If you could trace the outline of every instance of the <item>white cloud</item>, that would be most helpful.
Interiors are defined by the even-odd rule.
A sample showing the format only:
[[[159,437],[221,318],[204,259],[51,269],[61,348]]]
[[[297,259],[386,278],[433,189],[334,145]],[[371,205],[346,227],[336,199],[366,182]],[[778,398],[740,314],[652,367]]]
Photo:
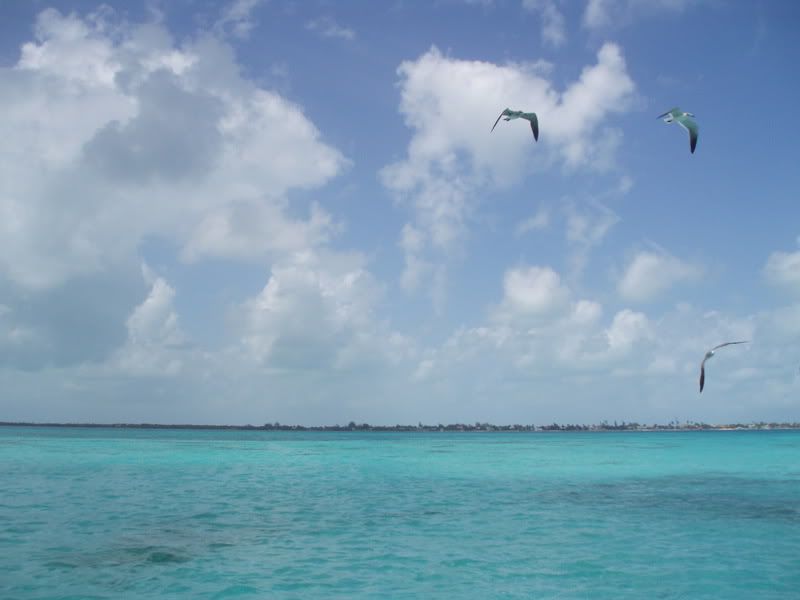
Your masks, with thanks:
[[[652,335],[650,326],[647,316],[640,312],[635,312],[629,309],[624,309],[616,314],[611,324],[605,332],[608,340],[608,345],[611,352],[624,355],[628,353],[638,341],[645,339]]]
[[[512,121],[488,136],[487,131],[501,109],[507,105],[536,111],[539,116],[543,145],[552,144],[566,162],[574,167],[591,163],[597,128],[604,123],[609,113],[625,111],[632,99],[634,85],[627,73],[624,59],[618,45],[607,43],[598,51],[597,64],[585,67],[579,78],[560,93],[536,70],[522,64],[498,65],[486,62],[460,60],[447,57],[434,47],[415,61],[405,61],[398,69],[401,79],[401,112],[414,132],[407,161],[392,166],[397,188],[408,188],[436,166],[444,170],[458,166],[458,154],[462,152],[477,170],[487,173],[500,184],[519,171],[529,152],[538,149],[531,140],[530,130]],[[481,119],[488,123],[485,130],[475,125]]]
[[[502,381],[523,381],[542,376],[555,376],[567,379],[574,374],[597,372],[623,362],[635,347],[650,335],[649,322],[644,315],[626,310],[619,312],[608,326],[602,326],[602,305],[592,300],[569,301],[569,290],[558,281],[554,281],[552,271],[542,270],[521,283],[507,276],[504,300],[490,314],[486,324],[458,330],[439,348],[427,356],[421,368],[429,378],[435,371],[443,378],[454,369],[458,372],[480,373],[484,376],[491,375],[496,387]]]
[[[114,21],[111,13],[102,20],[65,15],[49,8],[38,16],[35,40],[23,45],[17,65],[0,69],[0,150],[5,157],[0,169],[0,275],[27,289],[46,290],[82,275],[102,272],[135,255],[137,246],[145,236],[162,236],[177,242],[187,259],[216,254],[241,257],[295,251],[297,245],[324,243],[336,229],[323,209],[313,208],[307,222],[287,217],[286,193],[294,189],[313,189],[325,184],[349,164],[339,151],[322,142],[320,133],[297,106],[243,78],[231,47],[212,36],[200,35],[179,47],[161,23],[137,25]],[[253,234],[252,223],[238,217],[247,212],[275,234],[268,242]]]
[[[510,185],[524,177],[530,166],[530,153],[545,154],[536,164],[547,165],[560,160],[569,168],[606,168],[613,159],[613,144],[620,134],[602,129],[609,114],[625,110],[633,96],[634,85],[627,73],[624,59],[618,46],[606,43],[598,52],[596,64],[584,68],[579,78],[560,93],[545,77],[540,67],[521,64],[498,65],[488,62],[451,59],[434,47],[416,60],[403,62],[399,68],[401,96],[400,111],[413,132],[406,159],[386,166],[380,174],[386,187],[414,209],[413,227],[423,233],[439,263],[460,251],[477,203],[477,192],[485,187]],[[504,106],[534,110],[539,115],[541,134],[538,144],[531,139],[530,129],[515,122],[505,123],[489,136],[490,125]],[[406,252],[407,264],[421,262],[419,254]]]
[[[486,321],[457,329],[442,345],[426,350],[417,364],[418,381],[435,389],[439,403],[453,402],[460,407],[473,406],[479,415],[530,414],[532,421],[576,419],[580,422],[596,422],[613,414],[627,419],[670,420],[677,414],[700,420],[723,421],[766,410],[778,410],[797,387],[797,363],[791,359],[800,349],[797,336],[780,330],[782,320],[800,323],[796,306],[759,315],[736,316],[680,304],[656,316],[624,307],[604,317],[601,304],[589,299],[566,303],[560,311],[538,319],[500,318],[497,309],[490,311]],[[708,348],[727,340],[751,339],[733,352],[719,353],[718,361],[710,365],[701,405],[696,402],[700,360]],[[731,413],[730,397],[733,392],[766,400],[757,406],[744,404]],[[478,402],[474,398],[491,398],[492,402]]]
[[[225,206],[207,214],[199,223],[183,249],[182,256],[185,260],[192,262],[207,256],[216,256],[239,259],[256,259],[280,257],[323,245],[340,229],[329,214],[317,204],[312,205],[308,220],[290,218],[286,212],[286,202],[254,201],[243,201]]]
[[[148,268],[144,267],[145,279],[151,281],[151,288],[146,299],[133,310],[126,323],[128,337],[125,344],[111,360],[110,365],[113,371],[120,371],[127,374],[154,376],[179,374],[183,364],[177,351],[185,345],[186,339],[178,324],[178,318],[173,306],[175,291],[163,278],[154,276]]]
[[[551,314],[566,309],[569,298],[569,291],[562,283],[559,275],[549,267],[532,266],[515,268],[507,270],[503,280],[504,298],[500,308],[500,313],[511,317],[531,315],[535,316]]]
[[[301,253],[289,261],[273,266],[269,280],[259,295],[245,302],[237,311],[243,354],[263,365],[276,369],[307,370],[333,370],[396,362],[408,349],[408,341],[376,318],[375,310],[383,294],[383,288],[366,269],[363,257],[357,254],[326,253]]]
[[[569,370],[592,365],[605,359],[609,346],[605,332],[600,325],[604,307],[596,301],[585,299],[573,301],[571,291],[552,268],[535,266],[509,269],[503,278],[503,300],[489,312],[488,324],[455,334],[446,345],[452,358],[454,346],[465,344],[473,349],[457,353],[461,358],[485,351],[480,349],[489,340],[508,361],[521,368],[564,365]]]
[[[175,291],[163,278],[155,275],[147,266],[143,266],[143,275],[145,280],[152,285],[148,295],[144,301],[134,309],[126,323],[130,341],[137,344],[157,343],[163,345],[179,345],[184,341],[184,337],[178,328],[177,317],[172,307]]]
[[[636,254],[630,262],[618,284],[618,291],[621,297],[629,301],[644,302],[655,298],[677,284],[699,279],[703,273],[702,268],[662,252],[643,251]]]
[[[588,300],[580,300],[573,306],[570,321],[577,325],[591,325],[597,322],[602,314],[602,306],[596,302]]]
[[[763,270],[765,276],[768,281],[773,284],[795,290],[800,290],[800,251],[791,253],[778,251],[771,254],[766,263]]]
[[[539,13],[542,21],[542,37],[544,42],[554,47],[560,47],[566,40],[564,17],[559,10],[554,0],[523,0],[523,6],[526,10]]]
[[[306,23],[306,29],[317,33],[323,37],[342,39],[348,41],[354,40],[356,36],[355,31],[351,28],[339,25],[332,17],[325,16],[317,18]]]

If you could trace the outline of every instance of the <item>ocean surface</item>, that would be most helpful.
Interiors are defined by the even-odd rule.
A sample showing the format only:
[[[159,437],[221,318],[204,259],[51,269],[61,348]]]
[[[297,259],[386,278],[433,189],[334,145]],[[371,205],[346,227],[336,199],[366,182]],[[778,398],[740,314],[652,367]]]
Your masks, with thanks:
[[[176,598],[438,598],[741,599],[800,598],[800,431],[759,431],[576,433],[317,433],[0,427],[0,599]]]

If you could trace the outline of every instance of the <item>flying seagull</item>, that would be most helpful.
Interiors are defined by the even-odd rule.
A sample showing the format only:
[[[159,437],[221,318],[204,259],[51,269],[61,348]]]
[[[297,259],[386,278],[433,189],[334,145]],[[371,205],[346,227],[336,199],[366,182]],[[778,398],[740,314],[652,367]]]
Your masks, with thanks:
[[[738,341],[728,342],[715,346],[711,350],[707,351],[703,360],[701,363],[700,377],[699,381],[700,393],[702,393],[704,387],[705,375],[704,366],[707,360],[711,359],[715,354],[715,350],[716,350],[725,346],[736,344],[748,343],[750,341],[747,340],[743,341]]]
[[[533,112],[528,113],[521,111],[516,111],[506,108],[500,115],[493,126],[491,131],[493,131],[500,119],[504,118],[505,121],[509,121],[513,119],[522,118],[528,120],[530,123],[533,134],[535,140],[538,141],[539,130],[537,114]]]
[[[656,118],[662,118],[667,123],[676,122],[689,132],[691,154],[694,153],[697,142],[699,128],[697,124],[691,117],[695,117],[695,115],[691,113],[682,111],[677,107],[675,107]]]

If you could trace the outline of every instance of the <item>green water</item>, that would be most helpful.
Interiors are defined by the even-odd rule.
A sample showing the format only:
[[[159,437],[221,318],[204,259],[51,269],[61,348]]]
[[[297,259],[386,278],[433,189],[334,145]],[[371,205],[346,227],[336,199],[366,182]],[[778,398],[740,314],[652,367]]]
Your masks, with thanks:
[[[66,429],[0,427],[0,598],[580,598],[603,599],[636,598],[800,598],[800,432],[506,433],[308,433],[166,430]]]

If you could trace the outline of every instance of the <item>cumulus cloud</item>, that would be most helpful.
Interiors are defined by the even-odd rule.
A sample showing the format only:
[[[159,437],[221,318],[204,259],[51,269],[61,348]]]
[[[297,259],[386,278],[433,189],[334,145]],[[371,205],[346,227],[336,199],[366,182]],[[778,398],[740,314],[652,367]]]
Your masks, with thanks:
[[[568,370],[590,368],[624,357],[640,341],[650,335],[649,321],[644,314],[625,309],[618,312],[607,327],[602,326],[603,307],[600,303],[589,299],[573,300],[573,294],[556,271],[548,267],[533,266],[508,269],[503,280],[503,299],[490,313],[489,323],[476,330],[483,332],[481,338],[496,340],[514,355],[513,362],[521,366],[560,365]]]
[[[616,314],[611,324],[606,330],[606,334],[610,351],[619,354],[627,354],[638,341],[651,336],[651,329],[647,317],[642,313],[633,311],[629,309],[624,309]]]
[[[348,165],[341,153],[324,143],[318,130],[297,105],[244,79],[229,45],[205,34],[179,46],[160,23],[132,25],[106,14],[103,19],[65,15],[51,8],[38,15],[34,40],[23,45],[16,65],[0,69],[0,148],[5,158],[0,170],[0,275],[27,289],[47,290],[75,277],[104,271],[135,254],[137,245],[145,236],[162,236],[176,240],[190,259],[219,253],[258,256],[293,245],[282,238],[272,245],[252,235],[251,224],[236,216],[248,210],[263,221],[269,218],[296,230],[288,236],[321,241],[332,231],[329,217],[317,206],[306,223],[285,216],[287,191],[320,187]]]
[[[186,339],[178,323],[178,318],[173,305],[175,290],[161,277],[155,276],[148,268],[144,267],[144,276],[151,284],[150,291],[142,303],[135,307],[126,322],[128,336],[124,345],[109,362],[114,371],[132,375],[146,375],[150,376],[175,375],[180,372],[183,364],[178,351],[184,346]]]
[[[608,141],[622,135],[604,128],[609,114],[625,110],[634,95],[634,85],[628,74],[620,47],[609,43],[598,51],[596,64],[585,67],[578,79],[561,92],[547,79],[541,65],[519,64],[499,65],[487,62],[454,59],[444,55],[435,46],[416,60],[403,62],[399,68],[401,97],[400,112],[413,132],[406,159],[386,166],[381,173],[383,184],[403,202],[410,204],[414,211],[413,227],[426,238],[412,251],[406,251],[406,264],[413,265],[433,260],[440,262],[459,252],[477,203],[477,192],[488,187],[509,185],[519,180],[530,167],[530,152],[544,153],[539,165],[561,162],[568,168],[607,168],[614,152]],[[543,133],[538,144],[533,144],[529,129],[514,123],[499,128],[490,136],[474,123],[495,120],[499,108],[508,105],[515,107],[534,107],[541,120]]]
[[[644,302],[655,298],[677,284],[696,280],[702,276],[703,270],[699,266],[686,262],[662,252],[643,251],[636,254],[630,262],[618,284],[618,291],[622,298],[635,302]]]
[[[391,174],[399,187],[409,187],[435,165],[428,164],[438,158],[440,168],[456,167],[458,154],[463,152],[471,164],[501,182],[514,173],[525,160],[526,151],[533,149],[528,129],[508,125],[495,131],[494,136],[487,138],[485,131],[473,125],[479,115],[490,123],[498,113],[497,106],[534,106],[542,121],[542,144],[552,144],[563,159],[575,167],[591,163],[596,130],[611,113],[624,111],[632,99],[634,85],[628,74],[620,47],[608,42],[598,52],[596,64],[584,68],[579,78],[560,93],[537,69],[525,64],[497,65],[489,62],[461,60],[447,57],[434,47],[414,61],[406,61],[397,69],[401,79],[401,112],[414,132],[407,160],[394,166]]]
[[[548,267],[531,266],[509,269],[504,276],[503,282],[504,298],[498,313],[512,319],[517,316],[543,316],[565,309],[569,298],[569,291],[562,283],[560,276],[555,271]]]
[[[654,414],[669,420],[676,414],[703,415],[694,418],[731,420],[730,394],[732,390],[760,397],[768,386],[771,398],[763,407],[778,408],[795,387],[797,365],[785,359],[799,351],[798,338],[787,328],[800,324],[797,307],[791,306],[757,315],[733,315],[680,303],[655,315],[624,307],[607,313],[599,302],[591,299],[573,300],[574,294],[565,284],[543,286],[539,289],[562,289],[565,295],[557,312],[536,313],[528,303],[510,301],[518,294],[525,299],[545,297],[541,294],[525,293],[527,286],[521,286],[519,294],[507,284],[510,271],[523,275],[528,267],[511,269],[503,279],[503,300],[490,311],[485,321],[459,328],[440,346],[426,350],[418,359],[416,375],[419,381],[435,387],[444,397],[458,399],[460,406],[481,393],[499,400],[479,405],[491,414],[503,414],[504,410],[528,411],[538,423],[547,418],[541,415],[558,415],[559,420],[570,418],[584,422],[622,415]],[[708,348],[732,338],[752,340],[736,352],[729,352],[711,365],[702,407],[695,405],[700,361]],[[544,270],[535,273],[542,281],[553,280],[553,275]],[[536,310],[545,304],[539,302],[532,304]]]
[[[709,404],[728,396],[733,385],[754,389],[767,384],[787,394],[796,365],[786,365],[786,357],[799,349],[796,332],[800,324],[799,308],[793,305],[753,315],[737,316],[681,303],[654,315],[624,307],[607,314],[600,303],[592,299],[573,300],[575,295],[553,269],[545,267],[516,267],[507,271],[502,280],[502,300],[489,311],[486,321],[457,329],[443,344],[420,355],[416,377],[429,382],[455,381],[456,374],[471,373],[468,381],[458,388],[464,396],[469,396],[479,384],[490,390],[503,388],[506,401],[513,404],[517,391],[522,398],[527,385],[538,391],[535,398],[528,398],[542,409],[560,412],[540,396],[550,390],[560,398],[568,388],[570,397],[589,384],[585,391],[593,398],[605,398],[611,405],[624,404],[628,415],[643,401],[649,410],[671,415],[677,404],[691,411],[689,400],[696,394],[699,363],[707,349],[729,339],[752,340],[741,352],[729,353],[714,368],[714,387],[709,396]],[[729,416],[729,406],[708,404],[703,410]],[[615,380],[623,376],[630,382],[628,392],[621,393]],[[593,411],[590,403],[578,402],[581,419]]]
[[[326,211],[317,204],[312,204],[308,220],[288,217],[286,201],[261,202],[253,201],[233,202],[209,212],[200,221],[182,251],[182,257],[191,263],[206,257],[223,257],[235,259],[255,259],[272,258],[289,255],[326,244],[341,228]]]
[[[155,179],[163,180],[196,178],[215,166],[222,140],[216,123],[223,117],[223,106],[216,98],[200,91],[190,93],[181,86],[179,78],[168,72],[160,70],[150,75],[137,89],[137,113],[123,122],[111,121],[102,126],[83,146],[83,158],[86,162],[85,168],[93,171],[105,179],[133,184],[146,184]],[[194,136],[188,136],[187,131],[194,131]]]
[[[275,283],[292,289],[299,302],[286,305],[279,318],[291,323],[300,318],[313,295],[293,280],[291,268],[301,257],[321,253],[329,257],[312,270],[321,282],[322,303],[339,316],[344,304],[329,305],[330,278],[351,273],[337,265],[337,253],[323,250],[343,226],[317,202],[291,204],[291,191],[318,189],[344,170],[350,162],[326,142],[301,107],[245,78],[231,46],[221,38],[223,32],[242,33],[257,2],[230,3],[212,35],[201,31],[179,44],[161,22],[130,24],[110,10],[83,17],[47,9],[37,17],[34,39],[22,46],[17,63],[0,71],[0,225],[0,355],[6,365],[24,368],[74,368],[88,377],[182,375],[208,360],[225,363],[224,353],[212,359],[187,343],[174,303],[176,291],[165,279],[146,270],[144,281],[138,271],[140,246],[154,239],[166,241],[184,261],[194,263],[215,257],[273,263]],[[369,343],[362,328],[342,326],[335,330],[353,331],[344,350],[338,351],[336,365],[345,365]],[[382,325],[369,321],[386,347],[399,348],[406,342]],[[254,339],[266,329],[255,316],[249,335]],[[292,336],[281,333],[274,347],[286,349]],[[365,303],[371,285],[357,285]],[[323,331],[316,340],[323,346],[332,343]],[[362,278],[379,288],[362,264]],[[335,275],[323,273],[329,265]]]
[[[68,368],[87,362],[102,361],[124,342],[126,336],[125,319],[146,291],[137,264],[120,264],[115,272],[102,275],[88,275],[76,277],[44,292],[22,288],[0,277],[0,297],[5,308],[0,318],[0,338],[5,327],[10,335],[5,346],[0,343],[0,362],[6,367],[36,370],[48,367]]]
[[[506,379],[514,380],[524,376],[521,371],[536,373],[559,365],[566,366],[568,372],[581,361],[577,359],[587,351],[600,351],[601,346],[607,349],[604,333],[600,325],[603,309],[599,303],[585,299],[574,301],[572,292],[554,269],[544,266],[520,266],[506,270],[502,283],[502,300],[490,308],[485,322],[457,329],[440,347],[432,348],[421,354],[414,377],[419,380],[444,381],[455,372],[470,372],[471,387],[477,375],[491,388],[490,380],[497,386]]]
[[[590,299],[571,300],[573,295],[555,271],[546,267],[519,267],[507,271],[503,280],[503,300],[490,311],[486,323],[459,329],[439,348],[427,354],[419,361],[417,377],[443,376],[450,369],[469,369],[472,362],[490,365],[498,381],[507,378],[516,379],[558,373],[564,377],[618,367],[633,368],[633,372],[645,372],[646,365],[638,358],[633,364],[626,361],[653,336],[653,327],[648,316],[625,308],[615,313],[609,322],[604,323],[602,304]]]
[[[383,288],[368,271],[362,255],[324,252],[299,254],[289,261],[273,266],[268,282],[259,294],[243,303],[236,311],[241,344],[245,355],[270,368],[295,370],[346,369],[391,362],[400,358],[408,348],[407,340],[376,317],[376,308],[383,295]]]

